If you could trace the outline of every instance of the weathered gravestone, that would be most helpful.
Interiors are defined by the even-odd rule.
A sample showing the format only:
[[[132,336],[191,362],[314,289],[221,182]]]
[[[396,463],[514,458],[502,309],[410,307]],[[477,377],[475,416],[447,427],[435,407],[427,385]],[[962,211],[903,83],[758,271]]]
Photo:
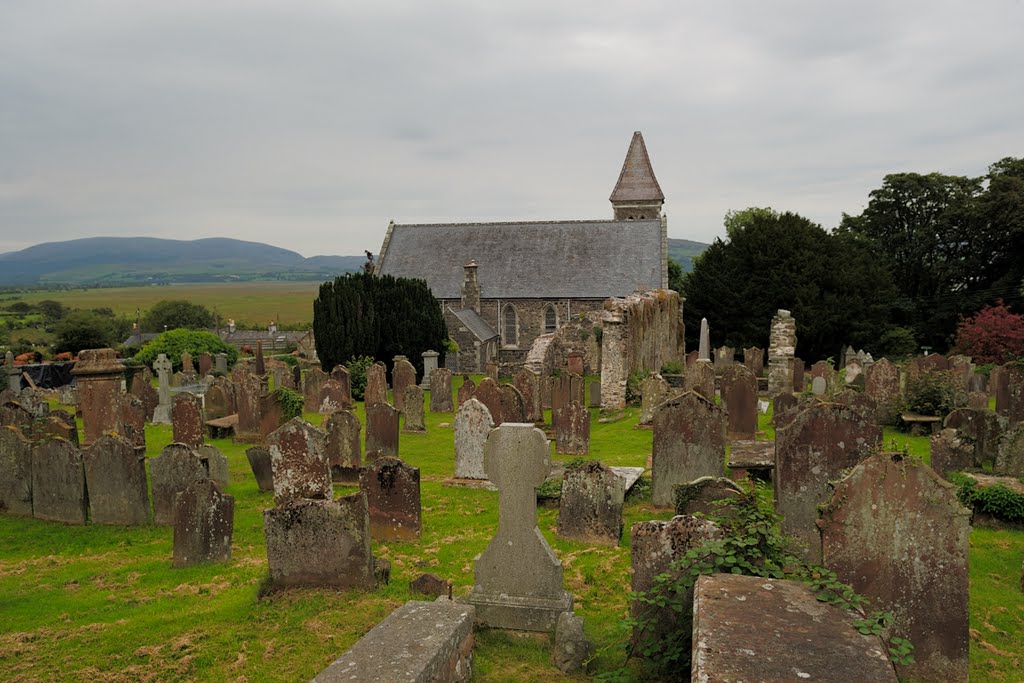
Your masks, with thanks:
[[[194,447],[203,444],[205,433],[205,428],[202,410],[202,399],[189,392],[183,392],[174,397],[172,412],[173,440],[177,443],[182,443]]]
[[[489,411],[485,405],[474,398],[470,398],[457,409],[454,420],[454,450],[455,454],[454,477],[461,479],[487,479],[483,465],[483,451],[487,437],[494,425]]]
[[[1019,423],[1010,427],[1005,431],[1000,439],[998,454],[995,462],[994,471],[999,474],[1020,478],[1024,477],[1024,423]]]
[[[692,367],[688,368],[684,380],[684,389],[687,391],[693,391],[711,400],[715,399],[715,377],[713,365],[705,361],[698,361]]]
[[[205,417],[209,420],[222,418],[236,413],[233,386],[228,378],[217,376],[208,388],[204,396]]]
[[[806,390],[805,373],[805,363],[799,358],[793,358],[793,392],[801,393]]]
[[[875,418],[877,423],[883,425],[892,425],[896,423],[900,412],[901,394],[900,368],[883,357],[866,369],[865,393],[874,399],[878,407]]]
[[[270,452],[266,447],[260,446],[254,446],[246,449],[246,456],[257,483],[259,491],[264,492],[273,491],[273,479],[272,462]]]
[[[261,441],[265,441],[270,434],[285,424],[288,420],[286,416],[285,408],[282,402],[283,397],[276,392],[271,392],[261,396],[259,401],[260,409],[260,437]]]
[[[201,459],[207,463],[207,470],[212,480],[218,483],[223,487],[227,487],[229,476],[229,465],[227,457],[222,454],[219,449],[212,445],[204,444],[194,449]]]
[[[79,404],[84,430],[83,446],[88,446],[101,437],[104,433],[117,430],[117,416],[118,398],[123,391],[124,369],[112,348],[83,350],[79,354],[79,360],[71,372],[76,378],[79,394]]]
[[[343,365],[336,365],[331,372],[330,379],[338,383],[341,389],[341,398],[344,409],[351,409],[354,404],[352,396],[351,383],[351,374],[347,367]],[[386,395],[386,386],[385,388],[385,397]]]
[[[819,396],[823,396],[827,390],[827,380],[821,376],[817,376],[812,378],[811,388],[814,395]]]
[[[182,567],[209,562],[230,562],[233,530],[234,498],[223,492],[219,484],[211,480],[201,480],[192,483],[176,496],[174,510],[173,567]]]
[[[601,392],[601,385],[600,381],[594,381],[590,383],[588,391],[589,391],[589,407],[594,408],[600,408],[602,399]]]
[[[496,360],[488,360],[485,364],[485,376],[492,379],[496,382],[499,380],[499,366]]]
[[[327,434],[327,451],[332,479],[337,482],[354,482],[358,480],[358,472],[362,465],[362,450],[360,438],[362,427],[356,415],[349,410],[339,410],[328,416],[324,422],[324,429]]]
[[[371,462],[379,457],[398,457],[399,441],[399,411],[386,403],[379,403],[366,406],[366,433],[365,456],[367,462]]]
[[[159,404],[159,393],[152,385],[152,374],[147,367],[137,368],[132,376],[130,388],[130,393],[140,400],[144,407],[145,419],[149,421],[153,420],[155,410]]]
[[[255,350],[253,367],[256,375],[262,377],[266,374],[266,367],[263,349],[262,341],[257,341]]]
[[[799,402],[796,396],[788,391],[774,396],[772,409],[773,423],[779,425],[779,416],[788,411],[797,407]]]
[[[551,378],[551,407],[554,424],[554,413],[557,409],[574,400],[582,404],[585,400],[584,393],[583,378],[579,375],[563,372],[559,376]]]
[[[338,382],[330,378],[321,385],[318,400],[317,411],[324,415],[329,415],[336,411],[347,410],[343,386]]]
[[[610,545],[617,545],[621,536],[623,525],[622,515],[625,490],[623,478],[596,460],[566,469],[562,483],[557,533],[564,537]]]
[[[140,452],[126,439],[108,433],[83,452],[84,473],[90,512],[90,520],[95,524],[130,525],[143,525],[149,523],[150,513],[149,493],[147,483],[144,452]]]
[[[430,393],[430,412],[451,412],[454,410],[452,389],[452,372],[446,368],[437,368],[430,373],[429,387]]]
[[[172,401],[171,397],[170,376],[173,366],[165,354],[160,353],[153,366],[158,376],[158,403],[153,413],[152,422],[156,424],[171,424],[171,411]]]
[[[742,495],[742,489],[733,480],[723,477],[702,477],[685,484],[677,484],[674,488],[673,492],[675,511],[677,515],[695,515],[699,514],[709,518],[713,518],[720,515],[724,509],[718,503],[723,500],[735,499]]]
[[[693,392],[688,392],[664,403],[655,415],[652,457],[652,502],[657,507],[673,507],[673,487],[677,484],[684,484],[704,476],[720,477],[724,475],[725,459],[725,418],[722,410],[711,401]]]
[[[1001,416],[1006,417],[1008,411],[1009,395],[1009,379],[1007,373],[1007,366],[995,366],[990,373],[989,390],[995,400],[995,412]]]
[[[470,377],[464,374],[462,383],[459,388],[456,395],[457,403],[457,407],[459,407],[475,394],[476,386]]]
[[[818,506],[827,501],[830,494],[828,484],[838,478],[843,471],[857,464],[882,440],[882,429],[843,404],[815,403],[796,416],[789,423],[778,428],[776,434],[776,461],[773,476],[776,511],[782,515],[781,530],[796,539],[806,547],[805,558],[812,563],[820,561],[820,541],[816,524]]]
[[[764,353],[762,349],[757,347],[744,348],[744,357],[743,364],[753,373],[755,377],[759,377],[763,374],[764,368]]]
[[[554,411],[553,423],[555,427],[556,452],[560,454],[569,454],[584,455],[589,453],[590,437],[590,415],[586,407],[574,400]]]
[[[238,418],[234,437],[235,441],[250,443],[259,441],[261,437],[261,399],[263,388],[262,380],[243,366],[236,366],[232,379],[235,389],[236,406]]]
[[[32,504],[32,443],[26,439],[18,428],[13,426],[2,426],[0,430],[0,512],[7,514],[30,517],[33,515]]]
[[[756,434],[758,424],[757,402],[758,398],[756,377],[746,366],[734,364],[724,370],[721,380],[721,388],[722,398],[727,410],[727,432],[730,440],[753,439]]]
[[[440,355],[437,351],[429,350],[421,353],[423,365],[423,376],[420,383],[421,388],[425,390],[429,389],[432,373],[438,369],[438,358]]]
[[[307,412],[319,412],[322,404],[321,395],[322,386],[330,379],[330,376],[317,366],[307,369],[303,377],[302,387],[304,402],[304,410]]]
[[[271,582],[279,587],[300,586],[329,586],[341,588],[373,588],[375,584],[369,520],[366,497],[362,491],[334,500],[320,500],[300,499],[285,505],[264,511],[264,529]]]
[[[208,352],[202,352],[199,357],[199,373],[200,377],[205,377],[211,373],[213,366],[213,360],[211,354]]]
[[[577,350],[570,350],[567,355],[567,372],[583,376],[584,371],[584,354]]]
[[[851,408],[860,415],[870,422],[876,422],[877,404],[873,398],[862,392],[851,389],[845,389],[837,394],[834,398],[833,402],[842,404]]]
[[[394,400],[394,407],[400,411],[404,408],[405,391],[407,387],[416,385],[416,371],[414,366],[409,362],[405,356],[395,356],[392,374],[393,380],[392,385]]]
[[[823,564],[870,601],[873,608],[891,612],[894,618],[890,633],[909,640],[914,646],[914,664],[896,667],[901,678],[925,681],[968,681],[969,640],[969,581],[968,564],[970,511],[959,504],[955,487],[937,476],[928,465],[891,453],[876,453],[856,466],[846,478],[838,482],[819,523]]]
[[[653,422],[655,411],[669,396],[671,389],[668,383],[658,374],[653,372],[641,382],[640,390],[641,394],[641,412],[638,424],[648,425]]]
[[[154,517],[154,523],[158,525],[167,525],[173,523],[175,496],[196,481],[210,478],[209,461],[185,444],[173,443],[165,447],[160,454],[149,461]]]
[[[974,442],[975,458],[974,467],[981,467],[994,464],[997,458],[999,447],[999,443],[1003,433],[1003,428],[997,415],[993,412],[986,409],[974,410],[967,408],[954,410],[947,415],[943,423],[944,428],[954,428],[963,435],[968,437]]]
[[[544,418],[541,397],[541,388],[540,375],[524,367],[518,370],[513,379],[514,384],[522,396],[524,401],[526,412],[525,421],[536,423],[542,422]]]
[[[477,387],[473,397],[485,405],[488,409],[495,426],[500,425],[503,421],[503,410],[500,387],[495,380],[489,377],[484,377]]]
[[[950,473],[973,469],[976,462],[976,451],[975,444],[955,429],[947,428],[930,436],[930,463],[935,472],[944,477]]]
[[[535,487],[543,483],[551,469],[550,449],[542,431],[532,425],[509,423],[494,429],[488,437],[484,450],[484,467],[487,477],[499,488],[499,526],[496,534],[487,547],[475,560],[474,586],[465,601],[477,607],[477,622],[488,627],[532,631],[553,631],[560,613],[572,610],[573,596],[563,589],[561,562],[554,555],[537,526]]]
[[[368,467],[362,469],[359,476],[360,489],[366,494],[369,512],[372,539],[380,541],[414,541],[420,538],[421,522],[420,471],[398,459],[389,457],[378,459]]]
[[[222,376],[227,375],[228,369],[228,355],[222,351],[214,355],[215,365],[214,372]]]
[[[514,385],[508,384],[502,384],[499,388],[501,393],[502,413],[503,421],[520,423],[527,422],[527,414],[524,397]]]
[[[726,346],[722,346],[717,348],[714,353],[714,365],[717,371],[721,372],[728,367],[734,364],[735,358],[735,348]]]
[[[32,457],[32,505],[34,518],[73,524],[84,524],[86,520],[86,506],[87,502],[83,461],[81,451],[67,440],[59,438],[48,438],[34,445]]]
[[[367,407],[373,405],[387,403],[387,390],[386,368],[383,363],[377,362],[366,369],[366,383],[364,397],[364,402]]]
[[[987,410],[989,401],[988,395],[983,391],[970,391],[967,396],[967,408],[975,410]]]
[[[554,643],[552,654],[552,661],[563,674],[572,674],[581,669],[590,658],[592,653],[592,645],[585,635],[583,618],[572,612],[563,612],[559,617],[555,628]]]
[[[187,352],[183,352],[181,355],[182,373],[188,376],[194,376],[196,372],[191,354]]]
[[[1006,386],[1005,397],[1005,409],[1003,413],[1011,426],[1024,421],[1024,367],[1013,364],[1004,365]],[[999,397],[997,395],[997,406]]]
[[[116,418],[117,422],[115,432],[124,436],[138,449],[145,450],[145,409],[141,401],[131,394],[125,393],[119,395],[117,399]],[[77,444],[77,433],[73,442]]]
[[[422,432],[426,431],[425,425],[424,404],[424,397],[422,388],[415,384],[409,384],[404,391],[403,406],[401,410],[403,418],[403,430],[407,432]]]
[[[271,458],[275,503],[279,506],[298,499],[330,499],[333,495],[333,487],[327,453],[327,435],[301,418],[296,417],[269,435],[266,442]]]

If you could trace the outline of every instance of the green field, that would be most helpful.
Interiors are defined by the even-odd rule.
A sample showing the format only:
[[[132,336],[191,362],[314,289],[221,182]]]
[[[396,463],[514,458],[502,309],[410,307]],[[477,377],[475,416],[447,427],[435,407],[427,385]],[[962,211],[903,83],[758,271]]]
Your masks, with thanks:
[[[275,320],[283,324],[312,323],[312,304],[317,295],[321,282],[282,282],[218,283],[62,290],[44,290],[2,295],[0,303],[5,306],[18,301],[33,303],[49,299],[58,301],[70,308],[90,309],[109,306],[115,314],[134,319],[138,309],[144,315],[147,309],[159,301],[183,299],[205,306],[219,315],[222,320],[233,319],[240,323],[250,323],[262,327]]]
[[[446,486],[442,481],[453,474],[451,415],[426,412],[427,433],[400,435],[402,458],[422,470],[423,539],[416,543],[374,543],[373,553],[392,562],[390,586],[374,591],[290,590],[259,598],[267,573],[261,511],[273,505],[270,493],[259,493],[241,446],[224,439],[212,442],[229,457],[231,481],[227,489],[236,499],[231,563],[172,570],[172,531],[168,528],[76,527],[0,515],[0,679],[12,681],[286,681],[309,680],[396,607],[415,598],[407,583],[424,571],[452,580],[457,594],[465,594],[472,584],[474,556],[484,549],[497,525],[497,493]],[[978,529],[971,537],[971,681],[1016,681],[1024,654],[1024,597],[1019,588],[1024,532]],[[592,665],[592,674],[620,666],[630,580],[629,527],[638,520],[671,518],[669,510],[654,510],[648,502],[630,501],[625,508],[625,534],[619,548],[598,547],[560,539],[554,533],[558,510],[540,508],[539,527],[564,565],[564,581],[599,653]],[[550,663],[550,645],[543,639],[485,631],[478,635],[474,681],[544,681],[591,680],[587,675],[563,676]],[[643,466],[651,448],[652,431],[635,429],[639,411],[630,408],[622,421],[602,424],[592,420],[591,455],[608,464]],[[169,426],[148,426],[147,456],[154,457],[172,439]],[[927,451],[927,439],[886,433],[917,452]],[[320,424],[320,415],[306,414],[308,420]],[[335,487],[338,495],[353,490]],[[361,405],[356,413],[366,422]]]

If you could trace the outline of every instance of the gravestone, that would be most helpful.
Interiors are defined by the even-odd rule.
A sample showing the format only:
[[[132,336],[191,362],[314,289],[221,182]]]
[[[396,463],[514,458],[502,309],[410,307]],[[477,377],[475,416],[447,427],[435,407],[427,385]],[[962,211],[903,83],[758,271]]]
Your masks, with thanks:
[[[542,374],[539,379],[540,383],[541,406],[542,410],[549,410],[552,408],[552,404],[555,378],[546,374]]]
[[[145,450],[145,408],[140,400],[131,394],[124,393],[118,396],[117,417],[117,425],[115,431],[129,439],[137,449]],[[77,430],[73,430],[74,434],[73,442],[78,446]]]
[[[771,321],[768,356],[768,394],[773,395],[794,390],[794,367],[795,349],[797,344],[796,323],[789,310],[779,309]]]
[[[970,391],[967,396],[967,408],[975,410],[988,410],[989,399],[987,394],[983,391]]]
[[[852,359],[846,366],[845,371],[844,384],[848,387],[852,387],[863,388],[865,383],[863,367],[858,360]]]
[[[485,374],[487,378],[492,378],[496,383],[499,379],[499,368],[498,363],[494,360],[488,360],[485,364]]]
[[[976,464],[976,451],[975,444],[955,429],[946,428],[930,436],[930,461],[932,469],[941,476],[947,477],[950,472],[958,472],[973,469]]]
[[[379,457],[398,457],[399,439],[399,411],[386,403],[379,403],[366,406],[366,434],[365,457],[368,464]]]
[[[205,413],[208,420],[223,418],[237,413],[234,403],[234,387],[226,377],[216,376],[204,395]]]
[[[687,391],[693,391],[711,400],[715,399],[715,378],[714,369],[711,363],[700,360],[687,370],[684,380],[684,389]]]
[[[173,524],[175,496],[197,480],[210,479],[209,462],[186,444],[172,443],[165,447],[160,454],[149,461],[154,519],[156,525],[166,525]]]
[[[975,467],[994,465],[998,455],[999,445],[1003,432],[1001,421],[997,415],[987,409],[975,410],[968,408],[961,408],[948,413],[942,425],[947,428],[953,428],[973,441],[975,452]]]
[[[543,483],[551,469],[550,449],[542,431],[530,425],[509,423],[492,430],[484,447],[484,467],[487,477],[499,488],[499,526],[496,534],[487,547],[475,560],[474,587],[465,601],[477,607],[477,623],[488,627],[532,631],[553,631],[560,613],[572,610],[572,595],[563,589],[561,562],[555,556],[537,527],[535,487]]]
[[[199,357],[199,373],[200,377],[206,377],[211,373],[213,366],[213,360],[211,354],[208,352],[202,352]]]
[[[797,407],[799,402],[796,396],[789,392],[784,392],[776,396],[773,400],[773,423],[777,425],[779,424],[778,420],[779,416],[788,411]]]
[[[147,525],[150,517],[150,505],[145,464],[145,453],[137,450],[131,441],[108,433],[83,452],[83,463],[91,522],[95,524],[130,525]]]
[[[554,645],[552,653],[552,661],[563,674],[571,674],[580,670],[591,657],[593,647],[585,635],[583,618],[572,612],[563,612],[559,617],[555,628]]]
[[[708,322],[706,318],[701,318],[698,351],[698,360],[710,361],[711,359],[710,335]]]
[[[265,441],[268,436],[287,422],[284,407],[281,402],[280,397],[274,392],[260,396],[259,400],[260,412],[260,440]]]
[[[365,405],[368,406],[387,403],[387,389],[386,368],[383,363],[377,362],[366,369],[366,384],[364,398]]]
[[[158,404],[154,411],[152,421],[155,424],[171,424],[171,407],[172,403],[170,385],[170,374],[173,367],[170,361],[164,353],[158,355],[153,367],[158,376]]]
[[[439,353],[433,350],[429,350],[421,353],[423,365],[423,376],[420,384],[421,388],[425,390],[429,389],[433,372],[438,369],[438,361]]]
[[[360,438],[362,427],[356,415],[349,410],[339,410],[328,416],[324,422],[324,428],[327,434],[327,450],[332,479],[337,482],[355,482],[358,478],[358,471],[362,464],[362,450]]]
[[[483,465],[484,445],[491,430],[494,426],[489,410],[484,404],[474,398],[470,398],[457,409],[454,420],[454,450],[455,454],[454,477],[461,479],[487,479]]]
[[[501,395],[502,413],[503,421],[522,423],[527,421],[527,414],[524,397],[514,385],[508,384],[502,384],[499,388]]]
[[[584,372],[583,353],[579,351],[573,350],[568,352],[567,357],[567,368],[568,372],[582,376]]]
[[[1008,413],[1009,403],[1009,380],[1007,366],[997,366],[991,369],[990,375],[989,388],[995,401],[995,412],[1002,417],[1006,417]]]
[[[215,373],[222,376],[226,376],[228,372],[228,355],[222,351],[214,355],[215,365]]]
[[[867,368],[865,382],[865,393],[873,398],[878,406],[875,418],[879,425],[894,425],[899,417],[901,398],[900,368],[884,357]]]
[[[300,499],[329,499],[333,497],[333,488],[327,452],[327,434],[297,416],[270,434],[265,441],[271,457],[275,503],[279,506]]]
[[[407,360],[405,356],[395,356],[392,374],[393,380],[392,385],[394,400],[394,407],[400,411],[404,408],[405,389],[410,386],[416,385],[416,371],[414,366]]]
[[[194,376],[196,372],[191,354],[187,352],[182,352],[181,357],[182,369],[182,373],[187,376]]]
[[[844,470],[857,465],[882,439],[882,429],[843,404],[815,403],[794,417],[792,421],[778,428],[776,434],[776,460],[773,475],[776,512],[782,515],[781,530],[786,534],[794,537],[807,548],[802,557],[814,564],[820,560],[820,541],[816,525],[818,505],[826,502],[829,496],[828,483],[838,478]]]
[[[346,410],[346,401],[342,384],[330,378],[321,385],[316,411],[324,415],[329,415],[336,411]]]
[[[269,492],[274,490],[273,483],[273,477],[272,462],[270,452],[265,446],[254,446],[246,449],[246,456],[257,483],[259,491],[264,492]]]
[[[621,536],[623,525],[622,516],[625,490],[623,478],[609,468],[596,461],[592,461],[575,467],[567,467],[562,483],[557,532],[560,536],[600,544],[617,545]]]
[[[686,484],[677,484],[673,490],[675,515],[701,515],[708,518],[713,518],[721,514],[722,509],[718,502],[724,500],[737,498],[743,494],[742,488],[732,480],[724,477],[702,477]],[[732,453],[730,453],[730,466],[732,463]]]
[[[687,368],[691,367],[699,358],[699,351],[693,350],[685,355],[685,364]]]
[[[652,372],[641,383],[641,412],[638,424],[647,425],[652,423],[656,408],[668,399],[671,390],[669,384],[657,373]]]
[[[260,440],[261,418],[261,399],[263,387],[262,380],[256,375],[252,373],[244,366],[236,366],[233,376],[238,421],[235,428],[235,440],[241,442],[256,442]]]
[[[721,382],[721,395],[727,411],[727,432],[730,440],[754,439],[758,425],[757,400],[757,377],[744,365],[732,365],[723,371]]]
[[[817,396],[823,396],[827,390],[827,380],[822,376],[817,376],[812,379],[811,389],[813,394]]]
[[[107,432],[117,431],[117,416],[118,398],[123,391],[124,369],[112,348],[82,350],[79,354],[79,359],[71,373],[76,378],[79,394],[79,404],[84,430],[83,446],[89,446]]]
[[[757,347],[750,347],[743,350],[744,359],[743,364],[753,373],[755,377],[761,377],[764,370],[764,354],[763,350]]]
[[[403,406],[401,410],[403,418],[403,430],[407,432],[422,432],[426,431],[425,424],[423,389],[415,384],[411,384],[405,387],[404,397],[402,402]]]
[[[205,427],[202,410],[202,399],[190,392],[183,392],[174,397],[172,413],[173,441],[195,447],[203,444],[205,433]]]
[[[714,366],[719,373],[730,366],[734,364],[735,358],[735,349],[732,347],[724,346],[724,345],[715,349]]]
[[[503,421],[503,407],[500,387],[495,380],[489,377],[485,377],[477,387],[473,397],[485,405],[488,409],[495,426],[500,425]]]
[[[147,421],[153,421],[155,411],[160,402],[158,391],[152,386],[151,379],[152,381],[151,373],[147,367],[137,368],[132,377],[130,388],[130,393],[140,400],[144,407],[144,416]]]
[[[805,373],[805,366],[803,361],[798,358],[793,358],[793,392],[801,393],[806,390]]]
[[[212,445],[204,444],[194,449],[200,458],[206,462],[206,467],[209,474],[209,478],[218,483],[223,487],[228,486],[229,474],[229,463],[227,457],[223,455],[219,449]]]
[[[421,537],[421,522],[420,471],[396,458],[379,458],[369,466],[361,470],[359,477],[360,488],[367,496],[372,539],[379,541],[415,541]]]
[[[345,365],[336,365],[331,372],[330,378],[340,385],[342,405],[344,409],[351,409],[354,405],[351,388],[351,374]],[[386,386],[384,394],[386,398]]]
[[[234,514],[234,498],[223,492],[219,484],[211,480],[200,480],[193,483],[176,496],[174,512],[173,556],[173,567],[182,567],[211,562],[230,562]]]
[[[322,386],[330,379],[330,376],[317,366],[307,369],[303,377],[302,387],[304,402],[304,408],[305,412],[319,412],[322,404],[321,393]]]
[[[58,438],[48,438],[34,446],[32,456],[32,508],[34,518],[73,524],[85,524],[87,503],[82,452],[67,440]]]
[[[555,410],[557,417],[553,417],[556,446],[556,453],[565,454],[585,455],[589,453],[590,435],[590,416],[588,410],[580,403],[573,401]]]
[[[877,414],[877,404],[873,398],[862,392],[851,389],[845,389],[835,396],[833,401],[847,406],[851,408],[860,415],[871,422],[876,422],[875,418]]]
[[[432,573],[425,573],[420,575],[409,583],[410,591],[435,598],[448,594],[448,586],[449,582]]]
[[[542,422],[544,418],[541,396],[540,375],[523,366],[515,373],[513,381],[523,398],[526,411],[525,421],[536,423]]]
[[[310,587],[327,586],[341,588],[373,588],[375,584],[369,518],[365,493],[359,492],[334,500],[320,500],[300,499],[286,505],[264,510],[264,528],[270,577],[273,584],[282,587],[303,586]]]
[[[1008,363],[1004,366],[1006,382],[1005,403],[1005,409],[1004,413],[1010,426],[1024,421],[1024,367]]]
[[[589,407],[594,408],[601,408],[601,385],[600,381],[592,381],[589,386]]]
[[[688,392],[664,403],[655,416],[652,456],[652,503],[658,507],[670,507],[674,506],[673,487],[677,484],[684,484],[704,476],[724,477],[725,457],[725,417],[721,408],[695,392]]]
[[[451,371],[446,368],[436,368],[430,375],[429,383],[430,395],[430,412],[453,412],[454,408],[453,402],[452,385],[451,379],[452,375]]]
[[[867,597],[874,609],[891,612],[894,620],[889,633],[909,640],[914,646],[914,664],[896,667],[901,678],[926,681],[968,681],[969,640],[969,584],[968,561],[971,512],[958,503],[955,487],[942,479],[926,464],[891,453],[876,453],[856,466],[846,478],[837,483],[819,522],[823,564],[857,592]]]
[[[32,504],[32,444],[17,427],[3,425],[0,429],[0,480],[0,512],[12,515],[31,517],[33,513]]]
[[[1024,478],[1024,423],[1019,423],[1006,429],[999,441],[999,448],[994,467],[995,473],[1018,478]]]
[[[13,401],[9,401],[0,405],[0,425],[18,427],[27,436],[32,437],[34,418],[32,414],[19,403]]]
[[[257,341],[254,357],[254,371],[256,375],[262,378],[266,373],[265,357],[264,358],[262,341]]]
[[[459,407],[475,394],[476,386],[470,377],[464,374],[463,377],[463,381],[458,390],[456,395],[457,403],[457,407]]]

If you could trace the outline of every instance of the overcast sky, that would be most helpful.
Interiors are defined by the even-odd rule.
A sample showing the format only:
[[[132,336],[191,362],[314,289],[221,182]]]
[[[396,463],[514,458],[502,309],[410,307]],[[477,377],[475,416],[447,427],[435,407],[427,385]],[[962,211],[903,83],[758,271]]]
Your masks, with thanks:
[[[886,173],[908,171],[979,175],[995,160],[1024,153],[1024,2],[1012,1],[707,2],[539,1],[391,2],[317,1],[0,0],[0,253],[43,242],[91,236],[230,237],[267,242],[310,255],[378,252],[388,223],[528,219],[611,218],[609,199],[633,130],[642,131],[666,200],[670,236],[708,242],[721,235],[724,212],[753,205],[798,212],[831,229],[844,213],[859,213]]]

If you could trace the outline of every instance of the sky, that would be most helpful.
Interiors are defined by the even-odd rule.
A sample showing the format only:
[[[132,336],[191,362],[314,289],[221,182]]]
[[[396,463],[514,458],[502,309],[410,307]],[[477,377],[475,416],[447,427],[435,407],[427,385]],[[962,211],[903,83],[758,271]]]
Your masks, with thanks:
[[[610,219],[609,200],[633,131],[641,130],[666,201],[670,237],[707,242],[724,235],[722,218],[728,210],[757,205],[797,212],[829,228],[862,210],[887,173],[910,171],[980,176],[993,161],[1024,154],[1024,1],[859,1],[613,2],[601,0],[425,1],[95,0],[0,0],[0,253],[44,242],[95,236],[226,237],[265,242],[310,255],[378,253],[389,222]]]

